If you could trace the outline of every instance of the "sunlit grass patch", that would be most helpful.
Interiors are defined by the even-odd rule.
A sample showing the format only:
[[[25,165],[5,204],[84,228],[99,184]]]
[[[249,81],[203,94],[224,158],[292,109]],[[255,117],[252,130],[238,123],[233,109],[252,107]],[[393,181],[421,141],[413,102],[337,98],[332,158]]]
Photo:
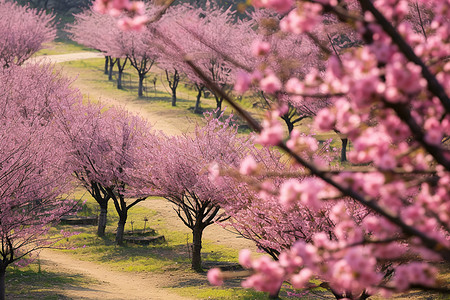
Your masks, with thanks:
[[[51,55],[65,54],[81,52],[90,51],[95,51],[95,50],[88,48],[74,42],[66,42],[54,41],[56,42],[49,43],[43,46],[46,47],[37,52],[34,56]]]
[[[196,286],[184,287],[172,288],[172,290],[183,296],[189,297],[193,297],[199,299],[213,299],[217,300],[228,299],[253,300],[264,299],[268,299],[267,293],[259,292],[253,290],[240,288],[238,287],[233,288],[215,287],[206,285],[202,286]]]

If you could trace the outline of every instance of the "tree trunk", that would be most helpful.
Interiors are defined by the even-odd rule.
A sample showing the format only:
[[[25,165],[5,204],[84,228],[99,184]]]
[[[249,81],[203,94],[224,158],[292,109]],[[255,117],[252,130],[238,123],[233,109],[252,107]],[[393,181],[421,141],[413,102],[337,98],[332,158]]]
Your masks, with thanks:
[[[123,217],[120,217],[117,228],[115,241],[117,245],[123,245],[123,241],[124,229],[126,221],[126,217],[124,221],[122,218]]]
[[[198,92],[196,102],[195,104],[194,113],[200,113],[199,109],[200,107],[200,102],[202,91],[204,89],[198,89]]]
[[[140,74],[139,75],[139,79],[138,94],[139,97],[143,97],[143,83],[145,76],[146,75]]]
[[[217,119],[220,115],[222,111],[221,111],[223,99],[219,97],[216,95],[214,95],[216,102],[216,117]]]
[[[109,67],[108,80],[112,81],[113,68],[115,64],[115,60],[112,59],[114,58],[110,58],[109,63]]]
[[[284,120],[288,130],[289,134],[290,135],[294,128],[294,124],[292,122],[290,116],[289,118],[289,113],[287,113],[284,115],[280,117]]]
[[[118,57],[117,62],[118,73],[117,82],[117,87],[118,89],[122,89],[122,78],[123,72],[128,61],[128,58],[125,58],[125,59],[121,61],[120,57],[119,59]]]
[[[176,106],[176,102],[177,98],[176,93],[176,88],[174,89],[172,89],[172,105],[173,107]]]
[[[117,80],[117,89],[121,89],[123,88],[122,85],[122,79],[123,69],[119,69]]]
[[[192,256],[192,269],[198,272],[201,272],[202,270],[201,250],[202,246],[202,237],[203,229],[200,224],[195,224],[193,229],[192,231],[193,235]]]
[[[6,272],[6,268],[1,268],[0,271],[0,300],[5,300],[6,293],[5,288],[5,282]]]
[[[98,220],[98,225],[97,234],[100,238],[101,237],[105,235],[105,231],[107,220],[107,208],[108,204],[107,201],[104,205],[100,205],[100,212]]]
[[[342,145],[341,154],[341,162],[343,162],[347,161],[346,155],[346,151],[348,142],[348,138],[341,138]]]
[[[104,73],[106,75],[108,75],[109,71],[108,72],[109,61],[110,57],[109,56],[105,56],[105,60]]]

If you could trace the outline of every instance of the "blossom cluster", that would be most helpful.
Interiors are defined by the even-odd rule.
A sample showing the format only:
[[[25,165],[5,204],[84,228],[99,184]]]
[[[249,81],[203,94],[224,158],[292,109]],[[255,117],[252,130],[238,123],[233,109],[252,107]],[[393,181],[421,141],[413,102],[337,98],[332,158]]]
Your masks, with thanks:
[[[145,14],[145,6],[144,2],[140,1],[120,0],[97,0],[94,2],[93,9],[96,11],[103,14],[109,14],[115,17],[122,16],[118,21],[118,26],[123,30],[133,30],[142,31],[149,19]],[[126,11],[126,16],[121,15]]]
[[[449,63],[445,59],[450,53],[448,17],[450,11],[444,1],[433,1],[433,7],[423,2],[415,9],[434,10],[425,32],[415,31],[411,15],[416,13],[406,1],[374,1],[373,7],[365,1],[360,1],[353,12],[334,1],[319,1],[312,3],[299,1],[296,7],[280,19],[279,30],[292,35],[307,35],[320,44],[322,40],[316,28],[320,27],[327,31],[327,23],[336,24],[336,20],[324,15],[325,10],[342,19],[358,15],[352,29],[364,45],[330,54],[324,70],[311,70],[303,78],[293,77],[287,78],[263,66],[258,70],[259,78],[248,73],[237,77],[237,91],[244,92],[253,86],[281,100],[284,93],[295,95],[329,95],[332,105],[317,112],[314,122],[315,129],[326,132],[333,130],[345,135],[352,141],[353,147],[349,154],[350,162],[355,167],[332,172],[318,170],[314,161],[306,161],[317,177],[303,179],[289,178],[279,185],[279,203],[288,206],[298,204],[306,205],[313,210],[320,211],[325,199],[334,199],[330,214],[334,232],[316,232],[310,241],[299,240],[288,251],[279,253],[278,262],[266,262],[267,258],[261,259],[261,264],[269,267],[261,269],[258,264],[241,264],[255,272],[243,285],[267,292],[287,280],[297,288],[305,288],[312,277],[328,282],[333,292],[352,298],[381,291],[387,294],[389,290],[405,291],[412,285],[427,287],[436,285],[437,270],[429,261],[447,259],[450,243],[448,207],[450,203],[448,186],[450,154],[445,142],[450,133],[448,90]],[[278,111],[267,112],[258,141],[265,146],[283,145],[284,132],[279,130]],[[315,143],[293,131],[285,146],[296,154],[316,149]],[[360,223],[354,220],[355,211],[350,211],[346,202],[356,201],[369,209]],[[271,44],[256,41],[252,52],[255,57],[271,55]],[[288,1],[265,2],[255,1],[255,6],[287,12],[276,8],[291,5]],[[242,165],[241,174],[252,176],[249,157]],[[411,254],[418,258],[405,263],[394,263]],[[386,29],[395,24],[398,36]],[[395,273],[389,280],[384,273],[388,269]],[[414,49],[411,54],[405,44]],[[332,187],[326,196],[320,195]]]

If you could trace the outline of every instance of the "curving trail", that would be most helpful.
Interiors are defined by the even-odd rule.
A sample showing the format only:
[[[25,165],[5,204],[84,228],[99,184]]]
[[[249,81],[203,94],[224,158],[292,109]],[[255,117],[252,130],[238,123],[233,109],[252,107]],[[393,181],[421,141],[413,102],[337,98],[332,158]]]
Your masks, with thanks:
[[[58,272],[66,272],[72,274],[76,274],[93,280],[94,283],[86,287],[65,287],[64,292],[68,297],[75,299],[101,299],[158,300],[170,299],[177,300],[186,300],[190,298],[182,297],[164,288],[164,284],[168,283],[166,276],[159,274],[141,274],[120,272],[111,270],[108,268],[93,262],[81,261],[70,255],[55,250],[43,249],[39,255],[42,264],[45,269]]]

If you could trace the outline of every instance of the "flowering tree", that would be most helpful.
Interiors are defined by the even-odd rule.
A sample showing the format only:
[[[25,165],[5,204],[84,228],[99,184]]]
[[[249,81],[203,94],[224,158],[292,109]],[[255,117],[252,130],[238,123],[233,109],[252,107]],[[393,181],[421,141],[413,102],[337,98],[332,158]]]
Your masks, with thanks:
[[[114,40],[121,31],[117,27],[114,18],[110,16],[97,13],[90,8],[84,10],[80,13],[75,15],[75,21],[67,26],[66,31],[70,33],[71,39],[90,48],[98,50],[105,53],[105,64],[104,71],[112,81],[113,68],[116,62],[116,59],[111,57],[107,52],[111,50],[111,46],[115,45]],[[97,28],[96,30],[92,30],[92,28]],[[119,58],[123,53],[119,54]]]
[[[1,67],[9,67],[15,64],[20,65],[38,51],[42,48],[42,44],[52,41],[55,38],[56,30],[53,26],[53,16],[45,14],[45,12],[30,8],[26,6],[22,7],[11,1],[0,0],[0,34],[2,42],[0,44],[0,63]]]
[[[225,183],[219,185],[211,183],[207,170],[208,166],[212,163],[228,166],[236,166],[247,150],[249,143],[247,139],[238,137],[235,127],[230,125],[230,119],[222,122],[208,114],[206,126],[196,127],[194,136],[183,136],[167,137],[162,141],[158,153],[153,155],[157,160],[152,165],[150,183],[160,194],[176,206],[177,214],[186,226],[192,230],[193,238],[192,261],[192,268],[197,271],[202,271],[201,260],[202,235],[205,228],[215,222],[223,221],[229,217],[220,212],[220,204],[228,201],[236,194],[231,191],[234,187]]]
[[[46,235],[50,226],[58,223],[62,216],[75,213],[75,202],[61,197],[61,193],[67,193],[71,177],[66,164],[66,152],[61,141],[61,135],[55,121],[59,114],[71,109],[72,105],[78,98],[78,94],[69,87],[70,82],[59,75],[49,66],[28,65],[24,67],[13,66],[0,71],[0,100],[1,104],[0,119],[1,156],[0,165],[0,299],[5,299],[5,276],[7,267],[13,263],[21,265],[28,263],[25,256],[41,248],[50,246],[54,241]]]
[[[65,132],[68,146],[71,150],[70,161],[76,177],[94,198],[100,206],[100,213],[97,234],[102,237],[105,233],[108,203],[111,198],[119,216],[116,238],[117,244],[122,244],[124,229],[129,209],[146,198],[137,183],[138,178],[137,174],[145,174],[141,168],[140,159],[145,155],[140,152],[147,148],[143,146],[145,142],[151,143],[155,141],[149,133],[150,129],[146,122],[137,116],[133,116],[118,108],[112,108],[102,112],[102,107],[97,105],[79,105],[70,115],[63,119],[62,126]],[[136,197],[140,198],[126,202],[126,197]]]
[[[234,66],[226,61],[223,56],[236,58],[243,57],[242,53],[243,49],[242,45],[246,39],[246,35],[242,34],[240,30],[243,28],[242,21],[234,22],[235,14],[230,9],[224,10],[210,4],[208,8],[195,8],[187,6],[176,6],[168,10],[162,21],[166,23],[165,26],[161,32],[172,41],[177,41],[175,50],[171,44],[166,42],[165,47],[172,48],[171,52],[178,53],[178,48],[181,47],[209,78],[213,82],[221,87],[230,89],[231,84],[234,80]],[[188,67],[185,72],[190,80],[195,83],[200,96],[205,84],[203,80],[194,72]],[[213,92],[216,102],[217,113],[220,114],[223,98]],[[197,113],[200,97],[197,97],[196,110]],[[179,60],[179,55],[175,61]]]
[[[107,222],[107,213],[108,203],[111,198],[101,180],[96,179],[104,174],[98,174],[106,168],[96,166],[105,162],[104,153],[106,151],[104,145],[100,131],[107,123],[106,116],[101,113],[101,107],[93,105],[82,105],[80,104],[69,113],[61,116],[60,121],[60,126],[65,135],[66,144],[70,155],[68,160],[70,164],[75,176],[83,186],[92,196],[96,200],[100,207],[100,212],[98,220],[97,236],[104,236]]]
[[[321,40],[316,38],[312,32],[325,24],[324,16],[334,18],[335,22],[353,27],[363,44],[359,47],[349,48],[342,56],[329,51],[325,70],[312,69],[308,75],[309,80],[294,77],[287,79],[276,73],[250,74],[238,77],[238,85],[242,91],[254,80],[262,90],[275,96],[290,91],[298,96],[328,94],[333,106],[319,111],[314,119],[315,126],[321,131],[335,128],[353,140],[354,148],[348,156],[353,166],[336,170],[329,170],[298,154],[300,150],[310,147],[294,135],[285,143],[278,118],[280,111],[269,113],[261,126],[256,122],[202,72],[201,68],[187,58],[187,62],[212,90],[225,98],[260,134],[258,141],[265,146],[277,146],[287,153],[313,177],[305,184],[298,182],[285,189],[292,203],[307,201],[315,208],[331,202],[334,240],[322,232],[315,233],[311,242],[297,241],[278,263],[265,258],[251,261],[248,255],[241,255],[241,263],[254,272],[245,282],[245,286],[272,292],[284,281],[289,281],[296,288],[310,288],[310,278],[315,277],[327,283],[337,298],[366,298],[368,294],[381,292],[387,295],[393,291],[403,292],[411,287],[449,293],[448,288],[437,283],[437,270],[430,261],[449,261],[450,255],[448,206],[450,202],[448,187],[450,165],[447,138],[450,133],[450,102],[448,94],[449,17],[448,1],[432,0],[432,20],[429,27],[422,21],[423,31],[416,33],[408,20],[408,1],[337,1],[331,0],[309,1],[275,0],[264,1],[254,0],[252,5],[272,9],[281,14],[279,29],[287,35],[307,34],[321,49],[326,49]],[[350,198],[372,212],[359,226],[346,206]],[[392,262],[393,275],[385,277],[378,266],[381,261]],[[209,276],[214,283],[220,283],[222,274],[215,269]],[[282,189],[277,192],[282,200]]]

